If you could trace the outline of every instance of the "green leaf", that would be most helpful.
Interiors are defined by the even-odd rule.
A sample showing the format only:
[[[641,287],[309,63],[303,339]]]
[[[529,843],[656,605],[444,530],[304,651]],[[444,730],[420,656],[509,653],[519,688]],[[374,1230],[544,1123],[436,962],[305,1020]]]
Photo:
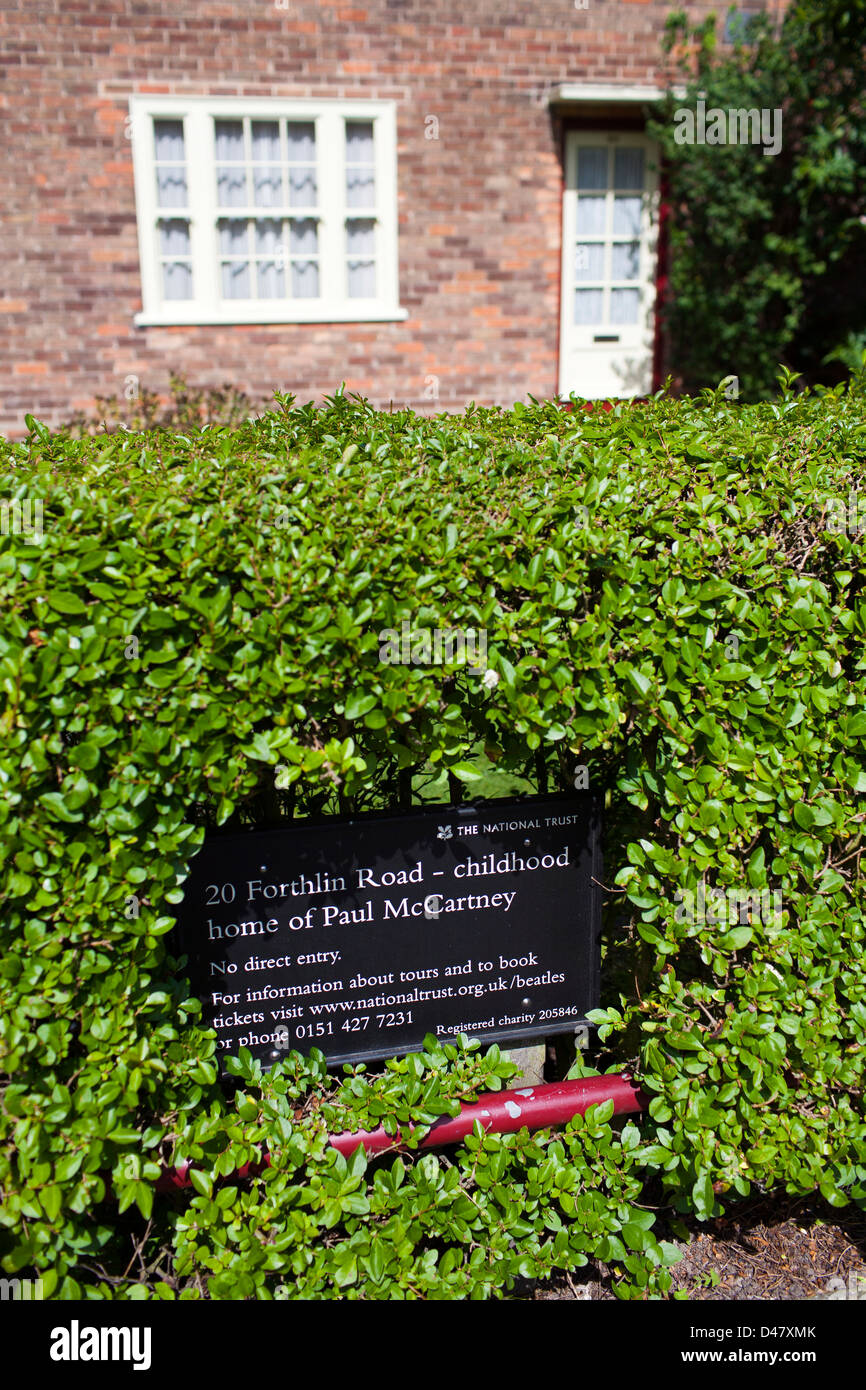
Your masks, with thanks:
[[[39,1197],[43,1209],[49,1220],[54,1221],[59,1214],[62,1204],[62,1193],[60,1187],[53,1185],[49,1185],[40,1189]]]
[[[70,809],[61,793],[57,792],[48,792],[39,798],[40,803],[49,810],[53,818],[70,824],[79,822],[85,818]]]
[[[146,1219],[150,1219],[153,1207],[154,1192],[153,1188],[142,1182],[138,1181],[133,1184],[135,1196],[135,1202],[142,1216]]]
[[[374,695],[355,691],[347,699],[345,707],[345,717],[350,720],[355,720],[373,710],[377,701]]]
[[[727,950],[739,950],[746,946],[752,939],[753,934],[751,926],[740,926],[732,929],[722,934],[719,938],[718,944],[720,949]]]
[[[189,1177],[192,1185],[200,1195],[210,1198],[213,1192],[213,1183],[211,1177],[200,1169],[192,1167],[189,1170]]]
[[[55,590],[49,590],[45,595],[48,605],[56,611],[68,615],[79,615],[87,612],[86,606],[79,596],[71,591]]]
[[[652,683],[648,676],[630,664],[622,663],[617,668],[618,672],[627,679],[641,697],[646,697],[652,688]]]
[[[695,1211],[700,1219],[708,1219],[712,1215],[715,1203],[715,1196],[712,1181],[709,1175],[700,1173],[692,1188],[692,1198]]]
[[[365,1257],[362,1262],[370,1277],[375,1284],[381,1284],[386,1266],[385,1258],[379,1241],[373,1241],[369,1256]]]
[[[483,775],[477,768],[470,764],[465,762],[459,762],[450,766],[449,771],[455,775],[461,782],[468,783],[478,782],[482,780]]]

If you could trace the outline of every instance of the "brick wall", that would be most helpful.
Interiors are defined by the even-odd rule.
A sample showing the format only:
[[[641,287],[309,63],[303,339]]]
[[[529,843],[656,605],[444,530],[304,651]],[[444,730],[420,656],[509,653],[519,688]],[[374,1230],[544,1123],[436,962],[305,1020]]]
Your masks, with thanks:
[[[260,399],[284,389],[305,400],[333,391],[341,380],[376,403],[438,410],[556,393],[562,171],[558,130],[540,94],[560,82],[647,84],[662,79],[660,37],[670,0],[589,0],[585,11],[571,1],[447,0],[241,0],[0,0],[0,91],[3,206],[0,253],[0,432],[20,436],[26,410],[53,424],[92,404],[94,395],[120,394],[129,373],[150,389],[164,391],[170,369],[180,369],[194,386],[230,382]],[[410,312],[406,322],[376,324],[136,328],[132,320],[141,303],[131,150],[126,132],[127,98],[132,92],[388,99],[397,102],[400,301]],[[427,115],[439,118],[439,140],[424,138]],[[425,381],[437,377],[439,401],[425,400]],[[713,6],[691,3],[689,14],[699,19]]]

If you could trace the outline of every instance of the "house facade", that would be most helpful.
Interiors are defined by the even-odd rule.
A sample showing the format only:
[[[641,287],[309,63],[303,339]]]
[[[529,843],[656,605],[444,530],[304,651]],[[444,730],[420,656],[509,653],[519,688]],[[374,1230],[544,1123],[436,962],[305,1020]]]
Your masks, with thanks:
[[[5,127],[0,304],[0,433],[20,437],[26,411],[54,425],[103,396],[165,389],[174,370],[195,386],[231,384],[262,400],[276,389],[314,400],[344,384],[379,405],[433,412],[573,392],[589,397],[633,396],[653,390],[662,369],[658,317],[660,185],[655,150],[644,129],[649,105],[666,84],[661,39],[670,0],[472,0],[237,0],[15,0],[0,6],[0,97]],[[688,3],[689,18],[702,19],[713,6]]]

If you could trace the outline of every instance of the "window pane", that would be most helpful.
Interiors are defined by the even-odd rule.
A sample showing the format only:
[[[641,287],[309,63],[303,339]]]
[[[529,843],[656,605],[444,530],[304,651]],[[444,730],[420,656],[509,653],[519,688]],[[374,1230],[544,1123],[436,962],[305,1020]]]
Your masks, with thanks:
[[[160,256],[189,256],[189,222],[182,221],[181,218],[172,218],[171,222],[160,222]]]
[[[576,245],[575,272],[576,279],[598,281],[604,277],[604,245],[600,243],[584,243]]]
[[[373,253],[375,249],[375,222],[371,219],[349,219],[346,224],[347,248],[349,255],[362,256],[366,253]]]
[[[247,262],[223,262],[221,266],[222,278],[222,290],[223,298],[229,299],[250,298],[250,285],[249,266]]]
[[[315,168],[291,167],[289,171],[290,206],[315,207],[317,200],[317,185]]]
[[[260,261],[257,267],[258,297],[264,299],[285,298],[285,283],[284,264],[280,261]]]
[[[373,258],[375,250],[375,222],[371,219],[349,219],[346,224],[348,260],[348,296],[352,298],[374,297],[376,293],[376,273],[375,262]]]
[[[638,318],[640,294],[638,289],[612,289],[611,294],[611,323],[621,325],[637,323]]]
[[[614,184],[615,188],[632,189],[643,189],[644,183],[644,150],[639,147],[623,147],[615,149],[614,156]]]
[[[289,162],[314,162],[316,157],[315,144],[315,127],[313,122],[289,122],[287,126]]]
[[[184,161],[185,157],[183,120],[154,120],[154,143],[155,157],[157,161]]]
[[[602,320],[603,290],[599,289],[577,289],[575,293],[575,314],[574,321],[576,325],[593,325],[600,324]]]
[[[157,201],[159,207],[187,207],[187,185],[185,167],[181,166],[157,166],[156,170],[157,190]]]
[[[256,206],[272,207],[282,205],[282,175],[279,167],[253,169],[254,202]]]
[[[277,121],[253,121],[251,125],[252,141],[252,160],[271,163],[275,163],[281,160],[279,125]]]
[[[605,213],[606,201],[604,195],[595,195],[585,196],[581,195],[578,199],[577,212],[577,230],[579,234],[588,235],[602,235],[605,230]]]
[[[282,250],[283,244],[283,223],[276,219],[258,219],[255,224],[255,248],[257,253],[274,253]]]
[[[348,167],[346,174],[347,188],[346,197],[347,207],[371,207],[375,205],[375,173],[372,167]]]
[[[347,122],[346,127],[346,198],[348,207],[371,207],[375,205],[375,180],[373,122]]]
[[[299,298],[314,298],[319,296],[319,276],[318,263],[314,261],[292,261],[292,296]]]
[[[245,206],[247,202],[246,185],[246,174],[244,168],[217,168],[217,180],[218,202],[220,206]]]
[[[318,249],[318,225],[315,219],[293,219],[290,223],[290,248],[292,252],[298,252],[310,254],[316,253]]]
[[[373,123],[346,121],[346,160],[348,164],[372,164],[374,159],[373,148]]]
[[[612,244],[612,260],[611,279],[616,280],[635,280],[639,278],[639,242]]]
[[[163,285],[163,297],[167,300],[183,300],[192,298],[192,268],[190,262],[181,262],[167,261],[162,263]]]
[[[361,261],[349,260],[348,265],[348,295],[352,298],[375,298],[376,288],[375,263],[370,260]]]
[[[159,221],[159,243],[160,253],[164,255],[190,256],[190,235],[188,222],[181,219]]]
[[[241,121],[216,120],[215,125],[215,148],[217,161],[242,161],[244,157],[243,126]]]
[[[165,219],[158,222],[158,243],[161,256],[179,257],[184,259],[164,260],[161,268],[164,300],[183,300],[192,298],[192,282],[191,247],[189,223],[183,219]]]
[[[577,188],[581,190],[586,189],[603,189],[607,188],[608,154],[606,147],[589,147],[578,148]]]
[[[630,235],[639,236],[641,229],[641,213],[642,201],[639,196],[626,196],[614,196],[613,231],[615,235]]]
[[[219,232],[219,248],[221,252],[236,255],[246,255],[248,251],[248,225],[245,219],[235,220],[222,219],[218,224]]]
[[[317,203],[317,192],[315,126],[314,122],[289,122],[287,128],[290,167],[289,172],[289,205],[295,207],[314,207]]]

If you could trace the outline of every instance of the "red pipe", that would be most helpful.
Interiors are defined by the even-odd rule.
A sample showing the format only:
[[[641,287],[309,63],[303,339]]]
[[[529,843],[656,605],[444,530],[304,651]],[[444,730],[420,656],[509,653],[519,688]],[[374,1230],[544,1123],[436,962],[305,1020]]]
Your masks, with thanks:
[[[638,1087],[623,1076],[600,1076],[480,1095],[476,1101],[461,1107],[461,1113],[454,1117],[444,1117],[435,1123],[421,1142],[421,1147],[435,1147],[458,1142],[471,1133],[477,1119],[485,1130],[501,1133],[513,1132],[525,1127],[537,1129],[564,1124],[576,1114],[582,1114],[591,1105],[613,1098],[615,1113],[632,1113],[643,1108]],[[399,1146],[399,1141],[380,1128],[371,1132],[345,1133],[331,1137],[331,1144],[346,1157],[362,1143],[368,1154]]]
[[[488,1132],[507,1133],[523,1128],[538,1129],[564,1124],[576,1114],[583,1114],[589,1106],[613,1099],[615,1114],[630,1114],[646,1109],[648,1101],[634,1081],[623,1075],[603,1075],[594,1077],[533,1086],[479,1095],[475,1101],[462,1106],[459,1115],[439,1119],[420,1142],[420,1147],[427,1148],[457,1143],[471,1133],[477,1119]],[[402,1141],[380,1127],[376,1130],[337,1134],[330,1137],[330,1144],[346,1157],[363,1144],[367,1154],[402,1148]],[[166,1170],[156,1183],[157,1190],[164,1191],[191,1186],[188,1162],[176,1168]],[[266,1154],[262,1163],[244,1165],[230,1176],[234,1179],[257,1175],[271,1161]]]

